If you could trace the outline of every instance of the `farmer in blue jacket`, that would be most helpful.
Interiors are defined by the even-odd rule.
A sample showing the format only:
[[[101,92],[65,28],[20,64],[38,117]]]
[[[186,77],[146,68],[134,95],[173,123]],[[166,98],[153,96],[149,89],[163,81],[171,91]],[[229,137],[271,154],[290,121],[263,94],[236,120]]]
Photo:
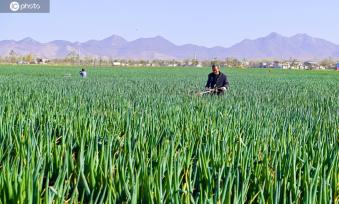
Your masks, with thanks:
[[[229,88],[229,83],[227,79],[227,76],[221,72],[219,66],[215,65],[212,65],[212,74],[211,72],[208,76],[207,84],[206,82],[205,89],[206,91],[210,91],[211,93],[219,95],[223,95],[225,91]]]
[[[80,72],[80,76],[83,78],[87,77],[87,71],[86,73],[85,69],[82,69]]]

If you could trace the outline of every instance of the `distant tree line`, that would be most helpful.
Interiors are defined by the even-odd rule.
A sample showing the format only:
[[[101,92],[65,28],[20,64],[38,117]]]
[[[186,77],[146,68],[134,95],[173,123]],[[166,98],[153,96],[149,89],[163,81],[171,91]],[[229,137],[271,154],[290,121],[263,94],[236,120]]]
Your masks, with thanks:
[[[156,67],[162,66],[173,67],[207,67],[213,64],[219,65],[222,67],[247,68],[275,68],[298,69],[335,69],[336,65],[339,61],[338,59],[329,58],[314,62],[309,61],[303,62],[299,61],[296,59],[283,60],[267,59],[255,60],[239,59],[230,57],[223,59],[219,59],[215,58],[211,60],[183,59],[185,60],[167,59],[166,60],[160,59],[151,60],[121,59],[115,59],[111,57],[103,57],[79,56],[79,52],[72,51],[63,58],[53,59],[45,59],[37,57],[33,54],[20,55],[11,49],[7,56],[1,57],[0,55],[0,64],[52,64],[59,65],[82,66],[100,67],[117,66],[119,67],[124,66]]]

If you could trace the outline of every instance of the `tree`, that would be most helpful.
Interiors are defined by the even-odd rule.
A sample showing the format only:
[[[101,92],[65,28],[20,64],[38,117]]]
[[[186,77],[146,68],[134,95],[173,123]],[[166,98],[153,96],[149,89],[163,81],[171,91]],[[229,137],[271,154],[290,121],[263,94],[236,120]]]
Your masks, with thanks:
[[[194,66],[197,66],[199,63],[200,62],[196,59],[192,59],[191,63],[193,67]]]
[[[13,50],[11,50],[9,54],[10,59],[10,63],[16,63],[17,59],[17,55],[15,51]]]
[[[325,59],[321,61],[320,60],[320,65],[326,68],[326,69],[330,69],[335,68],[335,64],[337,64],[330,58],[326,59]]]
[[[83,59],[83,64],[87,66],[91,65],[93,61],[92,57],[88,56],[85,56]]]
[[[225,66],[230,67],[241,67],[242,65],[242,63],[238,60],[235,58],[226,58],[225,61]]]
[[[74,51],[69,52],[66,57],[66,62],[70,62],[73,66],[79,59],[79,56],[77,52],[73,50]]]
[[[23,58],[23,61],[29,63],[31,63],[33,60],[33,56],[31,54],[27,54],[29,55],[25,55]]]
[[[102,59],[100,55],[99,60],[99,67],[103,66],[102,65],[103,60]]]
[[[139,65],[143,66],[144,67],[147,63],[148,62],[144,60],[140,60],[138,64]]]

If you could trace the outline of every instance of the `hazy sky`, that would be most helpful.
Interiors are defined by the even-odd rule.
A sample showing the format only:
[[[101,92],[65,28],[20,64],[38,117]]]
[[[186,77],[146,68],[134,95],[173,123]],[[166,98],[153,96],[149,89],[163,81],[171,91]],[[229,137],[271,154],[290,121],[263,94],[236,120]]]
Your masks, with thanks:
[[[28,36],[43,42],[55,40],[85,41],[89,39],[102,39],[114,34],[119,35],[128,40],[134,40],[140,37],[153,37],[159,35],[164,37],[178,45],[190,43],[211,47],[216,45],[229,46],[246,38],[252,39],[264,36],[274,31],[286,36],[290,36],[299,33],[306,33],[312,36],[326,39],[335,43],[339,44],[339,0],[133,0],[51,0],[51,12],[47,14],[0,14],[0,40],[11,39],[18,40]]]

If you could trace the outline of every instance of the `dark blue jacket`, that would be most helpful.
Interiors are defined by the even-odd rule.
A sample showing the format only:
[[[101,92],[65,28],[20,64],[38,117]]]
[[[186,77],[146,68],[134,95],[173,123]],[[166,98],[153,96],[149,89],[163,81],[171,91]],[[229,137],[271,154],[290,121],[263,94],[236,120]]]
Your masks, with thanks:
[[[219,75],[213,74],[215,73],[210,73],[208,76],[208,80],[205,87],[210,88],[219,88],[224,87],[228,88],[229,87],[229,83],[226,75],[220,72],[219,71]]]

